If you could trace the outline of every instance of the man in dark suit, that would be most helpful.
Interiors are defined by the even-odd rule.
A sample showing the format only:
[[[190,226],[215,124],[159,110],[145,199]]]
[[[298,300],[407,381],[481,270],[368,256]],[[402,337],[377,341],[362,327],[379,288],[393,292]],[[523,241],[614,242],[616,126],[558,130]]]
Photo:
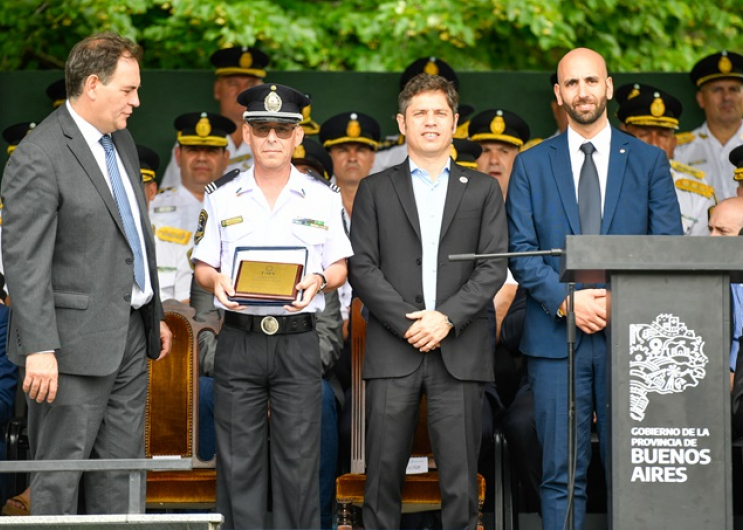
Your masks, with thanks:
[[[157,359],[167,355],[173,337],[164,322],[158,291],[154,247],[141,180],[136,147],[125,127],[129,116],[138,105],[140,47],[111,32],[88,37],[73,47],[66,64],[67,100],[20,143],[7,165],[2,179],[3,223],[3,262],[13,303],[8,345],[9,358],[25,370],[23,385],[29,405],[29,437],[35,460],[144,457],[144,414],[147,386],[147,356]],[[34,473],[31,483],[33,515],[76,513],[79,473]],[[85,474],[85,503],[88,513],[125,513],[128,503],[128,477],[121,473]]]
[[[400,528],[401,491],[422,395],[426,393],[429,433],[440,478],[443,528],[475,528],[478,519],[476,470],[481,433],[481,402],[484,382],[493,381],[493,365],[488,343],[487,307],[506,277],[505,261],[449,262],[449,254],[503,252],[508,247],[502,194],[496,180],[453,163],[449,156],[457,119],[458,96],[452,84],[441,77],[421,74],[410,80],[399,96],[398,126],[407,139],[408,158],[404,163],[362,180],[354,204],[354,219],[351,232],[354,255],[350,260],[350,282],[369,311],[364,369],[366,383],[367,425],[366,451],[367,475],[363,515],[365,528]]]
[[[680,214],[667,158],[662,151],[610,127],[605,106],[614,93],[603,57],[589,49],[576,49],[565,55],[558,66],[558,82],[554,87],[557,100],[568,112],[568,131],[517,156],[509,187],[507,203],[510,251],[530,251],[564,247],[566,234],[682,234]],[[524,257],[510,260],[510,268],[515,278],[528,292],[521,351],[528,357],[527,369],[535,400],[538,436],[544,452],[541,492],[544,529],[562,529],[567,505],[567,363],[565,312],[566,292],[558,277],[559,259],[554,257]],[[606,345],[607,293],[605,289],[584,285],[575,294],[575,312],[578,331],[576,358],[576,386],[578,433],[577,465],[574,504],[575,528],[583,528],[586,497],[586,472],[590,457],[590,435],[592,415],[596,411],[602,459],[605,455],[606,425]]]

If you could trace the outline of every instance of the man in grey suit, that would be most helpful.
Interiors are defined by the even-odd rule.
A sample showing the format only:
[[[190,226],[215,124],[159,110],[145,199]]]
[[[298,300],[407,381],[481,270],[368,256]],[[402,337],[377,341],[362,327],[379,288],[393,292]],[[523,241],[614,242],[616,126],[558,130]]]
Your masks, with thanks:
[[[448,254],[505,252],[507,245],[507,228],[502,194],[496,179],[454,164],[450,157],[452,137],[457,125],[458,96],[452,84],[439,76],[421,74],[409,81],[399,96],[398,126],[407,139],[408,158],[404,163],[362,180],[354,204],[354,220],[351,232],[354,255],[350,260],[349,274],[352,287],[369,310],[364,371],[367,410],[366,485],[363,515],[365,528],[385,529],[400,528],[401,491],[422,395],[426,393],[429,434],[440,478],[443,529],[475,528],[478,519],[476,470],[481,436],[481,402],[484,382],[494,380],[493,362],[489,347],[487,307],[506,278],[505,260],[449,262]]]
[[[23,387],[29,406],[29,439],[35,460],[144,457],[144,416],[147,385],[147,357],[163,358],[170,349],[172,336],[165,323],[158,292],[154,247],[140,175],[136,147],[125,126],[134,108],[138,106],[140,47],[111,32],[87,37],[71,50],[65,69],[68,99],[20,143],[4,172],[1,190],[4,205],[2,254],[13,305],[7,346],[10,359],[24,369]],[[75,514],[80,473],[35,473],[31,481],[32,515]],[[88,513],[125,513],[128,502],[128,475],[120,473],[85,473],[85,503]]]

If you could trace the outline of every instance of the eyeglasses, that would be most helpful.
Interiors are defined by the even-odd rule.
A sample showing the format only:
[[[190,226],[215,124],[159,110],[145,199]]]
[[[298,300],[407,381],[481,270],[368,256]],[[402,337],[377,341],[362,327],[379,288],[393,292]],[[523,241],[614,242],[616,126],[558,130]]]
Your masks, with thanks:
[[[254,135],[259,138],[265,138],[269,136],[271,130],[273,130],[278,138],[283,139],[290,139],[298,125],[290,125],[284,124],[272,125],[261,123],[253,124],[249,124],[252,129]]]

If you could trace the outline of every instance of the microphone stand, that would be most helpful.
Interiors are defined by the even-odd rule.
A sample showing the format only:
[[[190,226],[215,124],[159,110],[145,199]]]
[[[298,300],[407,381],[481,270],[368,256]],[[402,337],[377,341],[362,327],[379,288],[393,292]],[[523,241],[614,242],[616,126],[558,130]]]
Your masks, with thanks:
[[[577,455],[577,427],[574,370],[575,366],[576,321],[574,310],[574,300],[575,282],[569,282],[567,286],[568,293],[566,307],[566,342],[568,358],[567,376],[568,382],[568,499],[565,523],[564,527],[570,530],[574,530],[574,512],[573,508]],[[563,256],[566,252],[562,249],[550,249],[547,250],[485,254],[456,254],[447,256],[450,261],[468,261],[512,258],[538,256]]]

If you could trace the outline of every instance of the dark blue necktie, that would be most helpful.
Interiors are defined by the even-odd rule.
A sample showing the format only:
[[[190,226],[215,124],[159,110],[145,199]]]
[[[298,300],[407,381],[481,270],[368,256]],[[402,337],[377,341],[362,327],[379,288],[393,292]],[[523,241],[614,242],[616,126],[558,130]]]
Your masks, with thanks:
[[[581,151],[585,153],[585,159],[580,172],[578,191],[578,201],[581,230],[581,234],[600,234],[601,224],[601,197],[599,181],[597,169],[592,156],[595,149],[592,143],[588,142],[580,146]]]
[[[125,234],[133,253],[134,259],[134,280],[139,289],[144,291],[145,279],[145,275],[143,255],[140,241],[131,209],[123,184],[119,171],[113,144],[112,139],[110,135],[103,135],[100,140],[105,152],[105,158],[114,198],[124,227]]]

